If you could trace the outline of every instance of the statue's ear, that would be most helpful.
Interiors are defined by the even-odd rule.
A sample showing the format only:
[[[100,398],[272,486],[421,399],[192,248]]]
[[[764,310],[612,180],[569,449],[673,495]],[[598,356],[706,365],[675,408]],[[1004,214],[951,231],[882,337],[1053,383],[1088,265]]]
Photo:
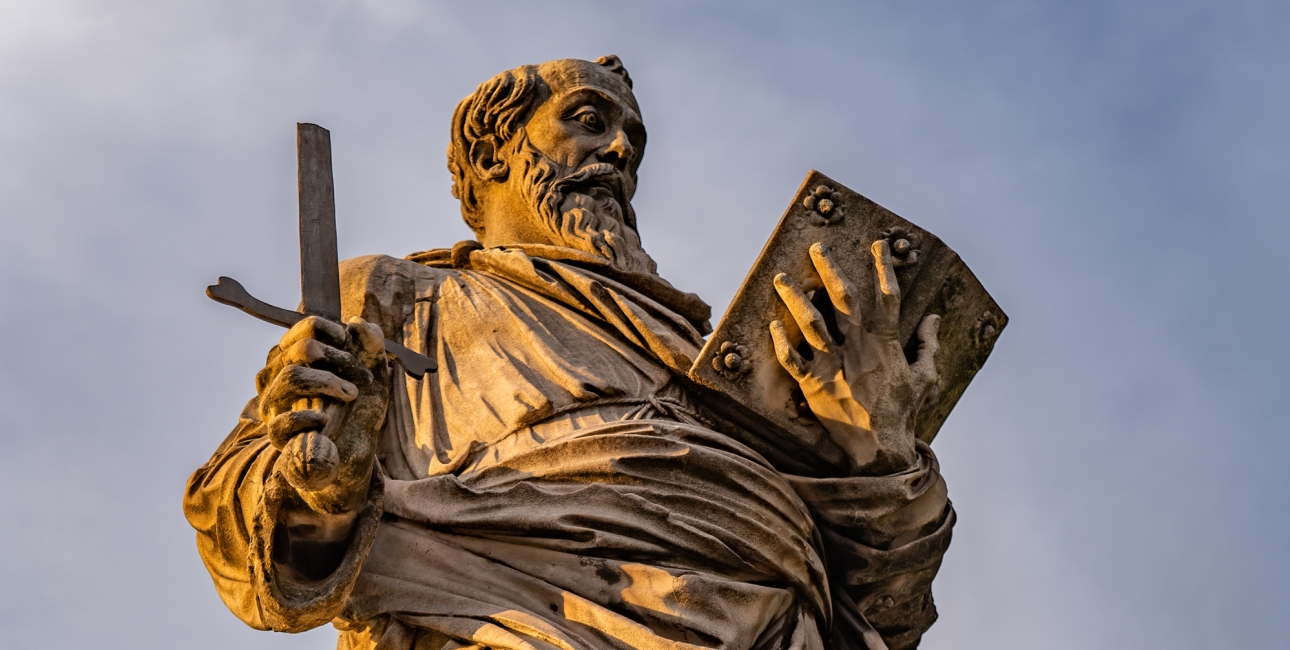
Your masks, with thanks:
[[[471,143],[469,153],[470,163],[477,175],[483,180],[500,181],[505,180],[509,170],[507,163],[501,157],[496,135],[489,135],[478,138]]]

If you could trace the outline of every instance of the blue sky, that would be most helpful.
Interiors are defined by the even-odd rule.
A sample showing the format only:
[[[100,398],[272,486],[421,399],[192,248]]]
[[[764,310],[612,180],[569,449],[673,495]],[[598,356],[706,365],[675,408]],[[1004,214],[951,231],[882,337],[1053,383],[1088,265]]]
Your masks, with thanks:
[[[1290,214],[1290,4],[1266,2],[418,2],[396,0],[169,3],[8,0],[0,8],[0,444],[0,620],[8,648],[327,648],[335,642],[329,628],[294,637],[249,631],[224,610],[201,566],[179,505],[184,481],[229,431],[277,330],[207,300],[201,290],[218,275],[238,277],[258,296],[285,305],[298,300],[295,229],[294,122],[314,121],[332,129],[341,255],[408,253],[468,238],[451,195],[443,156],[452,106],[495,71],[554,58],[620,54],[634,79],[650,137],[636,202],[643,240],[668,279],[721,307],[729,300],[806,171],[814,167],[932,231],[958,250],[1013,320],[935,444],[960,520],[935,589],[941,615],[923,648],[1281,648],[1290,633],[1290,495],[1283,482],[1290,446],[1283,417],[1290,388]]]

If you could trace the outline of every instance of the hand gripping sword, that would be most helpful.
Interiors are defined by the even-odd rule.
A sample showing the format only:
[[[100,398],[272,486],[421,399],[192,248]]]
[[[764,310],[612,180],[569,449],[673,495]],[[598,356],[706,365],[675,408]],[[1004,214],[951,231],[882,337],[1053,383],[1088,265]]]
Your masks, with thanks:
[[[341,306],[330,139],[329,131],[315,124],[299,123],[297,127],[299,211],[301,261],[302,313],[273,306],[252,297],[241,284],[232,278],[220,277],[217,284],[206,287],[206,295],[215,301],[235,307],[261,320],[288,328],[309,315],[319,316],[337,323],[341,323]],[[384,343],[386,353],[398,361],[408,375],[418,378],[437,369],[435,361],[387,338]]]

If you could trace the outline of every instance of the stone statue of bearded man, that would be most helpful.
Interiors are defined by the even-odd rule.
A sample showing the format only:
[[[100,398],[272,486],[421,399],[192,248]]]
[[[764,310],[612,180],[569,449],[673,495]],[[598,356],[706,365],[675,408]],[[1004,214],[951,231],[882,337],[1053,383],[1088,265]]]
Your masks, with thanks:
[[[922,395],[935,380],[936,319],[920,327],[921,353],[911,365],[885,325],[899,313],[899,293],[885,241],[873,244],[879,309],[870,332],[861,327],[853,288],[818,245],[810,251],[846,336],[838,345],[803,292],[783,278],[775,286],[813,351],[802,356],[788,344],[778,321],[767,332],[810,407],[852,462],[844,475],[802,476],[737,441],[762,432],[738,432],[697,398],[683,378],[710,330],[708,305],[662,280],[640,242],[631,203],[646,137],[630,79],[616,56],[595,61],[563,60],[506,71],[482,85],[455,110],[448,156],[454,194],[478,240],[399,258],[372,256],[345,261],[341,269],[345,326],[311,316],[290,329],[271,352],[236,428],[188,484],[184,505],[204,561],[226,606],[253,628],[296,632],[331,623],[340,630],[339,648],[364,650],[714,648],[732,649],[913,648],[936,617],[929,588],[949,541],[954,515],[932,451],[913,437],[912,421]],[[437,360],[439,371],[418,380],[392,371],[381,348],[387,336]],[[339,470],[322,478],[309,472],[312,449],[301,434],[330,424]]]

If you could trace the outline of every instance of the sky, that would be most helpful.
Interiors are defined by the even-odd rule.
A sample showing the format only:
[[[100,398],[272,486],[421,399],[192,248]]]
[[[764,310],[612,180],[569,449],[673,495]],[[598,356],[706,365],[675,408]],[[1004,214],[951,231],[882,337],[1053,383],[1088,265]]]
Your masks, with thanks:
[[[631,73],[650,137],[636,203],[642,238],[666,278],[724,309],[807,171],[815,168],[933,232],[958,251],[1012,320],[934,444],[960,520],[934,589],[941,619],[924,638],[925,649],[1282,648],[1290,633],[1290,495],[1283,482],[1290,446],[1283,417],[1290,392],[1290,119],[1290,4],[1239,0],[815,2],[449,2],[302,0],[193,2],[7,0],[0,5],[0,598],[4,648],[330,648],[334,630],[288,635],[250,631],[222,607],[179,507],[184,483],[231,429],[278,330],[205,298],[202,289],[221,275],[233,276],[266,301],[290,307],[298,300],[294,122],[318,122],[331,130],[341,257],[380,253],[398,256],[470,238],[450,193],[444,153],[452,106],[495,72],[526,63],[618,53]]]

